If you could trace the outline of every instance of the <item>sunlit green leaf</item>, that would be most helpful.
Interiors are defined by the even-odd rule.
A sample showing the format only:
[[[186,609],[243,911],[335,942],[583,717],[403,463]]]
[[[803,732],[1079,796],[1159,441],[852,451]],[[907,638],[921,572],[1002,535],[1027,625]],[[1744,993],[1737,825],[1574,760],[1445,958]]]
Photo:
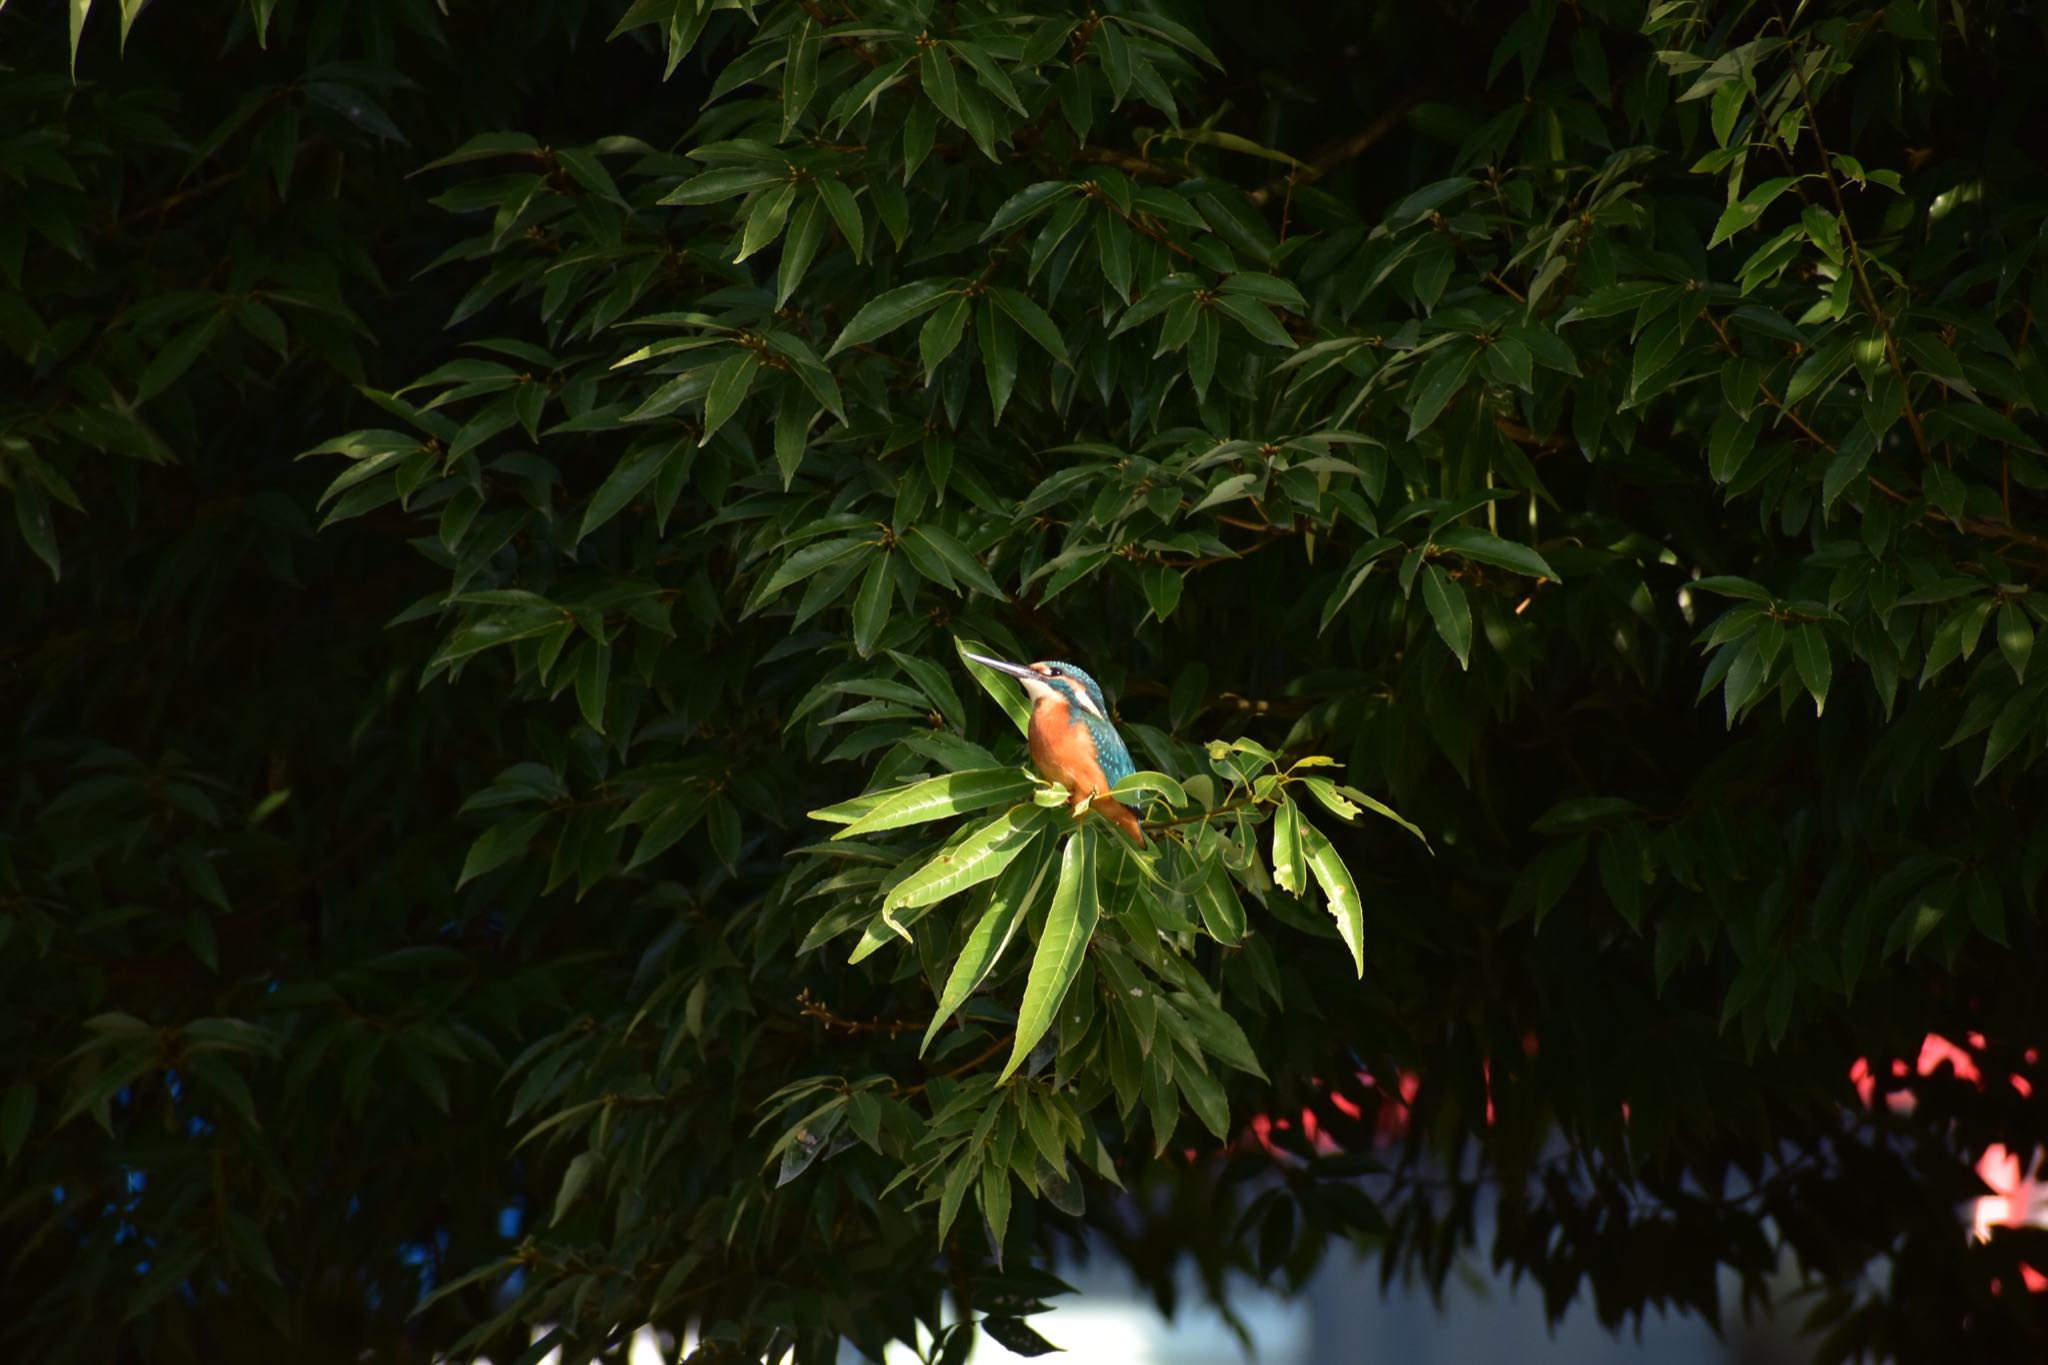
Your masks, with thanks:
[[[1011,1055],[998,1080],[1008,1080],[1057,1020],[1060,1005],[1079,970],[1100,915],[1096,883],[1096,835],[1093,824],[1085,824],[1067,836],[1061,855],[1060,875],[1023,994]]]
[[[1035,778],[1020,769],[1004,768],[950,773],[908,786],[832,836],[837,839],[904,827],[995,805],[1023,800],[1036,785]]]
[[[1309,867],[1326,898],[1329,911],[1336,923],[1339,934],[1349,950],[1359,976],[1363,975],[1363,929],[1362,906],[1352,874],[1326,836],[1304,820],[1299,822],[1299,830]]]
[[[935,1035],[992,971],[1043,887],[1045,876],[1054,863],[1051,841],[1041,837],[1036,845],[1013,859],[998,878],[986,909],[975,923],[939,994],[937,1006],[921,1041],[920,1054],[928,1050]]]
[[[1030,833],[1042,813],[1035,806],[1020,804],[991,819],[929,860],[889,892],[888,907],[894,909],[927,906],[998,876],[1028,845]]]

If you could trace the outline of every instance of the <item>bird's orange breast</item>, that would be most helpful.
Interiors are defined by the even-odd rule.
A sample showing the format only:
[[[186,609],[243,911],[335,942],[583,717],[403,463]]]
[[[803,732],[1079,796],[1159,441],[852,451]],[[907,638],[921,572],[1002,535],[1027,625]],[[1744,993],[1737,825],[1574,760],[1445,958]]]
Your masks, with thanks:
[[[1077,800],[1090,794],[1106,794],[1110,786],[1102,769],[1087,727],[1073,723],[1069,703],[1059,698],[1044,698],[1035,703],[1028,736],[1030,753],[1034,764],[1043,775],[1068,787]]]
[[[1105,798],[1111,786],[1102,767],[1087,725],[1075,723],[1068,701],[1054,697],[1036,701],[1028,733],[1029,750],[1035,767],[1044,776],[1067,787],[1078,813],[1080,803],[1091,797]],[[1136,813],[1113,799],[1096,800],[1092,808],[1119,827],[1135,843],[1142,846],[1147,842]]]

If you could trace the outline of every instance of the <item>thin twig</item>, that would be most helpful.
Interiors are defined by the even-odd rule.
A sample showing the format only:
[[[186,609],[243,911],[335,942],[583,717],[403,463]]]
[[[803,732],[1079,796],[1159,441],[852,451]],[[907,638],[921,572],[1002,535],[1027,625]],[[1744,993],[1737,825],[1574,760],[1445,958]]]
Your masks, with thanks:
[[[1516,302],[1525,306],[1527,302],[1526,296],[1517,290],[1495,272],[1488,270],[1484,278],[1504,292]]]
[[[1146,157],[1111,149],[1091,146],[1072,152],[1072,159],[1077,162],[1108,165],[1132,175],[1172,182],[1182,178],[1177,172]]]
[[[1191,262],[1195,259],[1191,251],[1173,238],[1166,230],[1124,208],[1092,182],[1085,182],[1082,194],[1105,205],[1124,219],[1133,230],[1156,241],[1177,257]]]
[[[874,1034],[894,1039],[905,1033],[920,1030],[930,1025],[929,1019],[919,1021],[874,1019],[863,1021],[844,1018],[835,1014],[828,1005],[814,998],[807,986],[796,997],[800,1013],[803,1017],[819,1021],[828,1032],[835,1030],[851,1035]]]
[[[251,173],[246,166],[218,174],[204,181],[172,193],[126,213],[109,225],[104,231],[116,231],[151,217],[162,218],[178,207],[235,183]],[[293,164],[313,145],[314,138],[309,135],[298,143],[292,154]]]
[[[1966,516],[1950,519],[1958,531],[1988,539],[2048,550],[2048,539],[1987,518]],[[1811,442],[1831,455],[1837,448],[1814,429],[1765,384],[1759,383],[1759,392],[1766,403],[1781,413]],[[1902,505],[1912,502],[1911,496],[1890,487],[1873,475],[1868,477],[1869,484],[1882,495]],[[1701,315],[1715,331],[1724,346],[1734,353],[1735,348],[1725,329],[1710,311],[1702,310]]]
[[[986,1049],[967,1061],[935,1077],[908,1087],[898,1087],[895,1092],[897,1098],[908,1098],[924,1091],[935,1080],[952,1078],[970,1071],[999,1054],[1004,1048],[1012,1043],[1015,1036],[1013,1032],[998,1039]]]
[[[1379,117],[1358,132],[1309,162],[1306,167],[1296,169],[1251,192],[1248,197],[1254,205],[1263,206],[1277,194],[1290,193],[1296,183],[1312,183],[1345,162],[1355,158],[1383,139],[1398,126],[1414,101],[1414,95],[1403,95]]]
[[[1835,453],[1835,447],[1803,420],[1794,409],[1783,401],[1765,384],[1759,381],[1758,388],[1761,395],[1770,406],[1784,415],[1808,439],[1830,454]],[[1724,327],[1708,308],[1702,308],[1700,315],[1715,332],[1723,347],[1732,355],[1741,355]]]
[[[1172,819],[1143,822],[1143,827],[1149,829],[1161,829],[1195,823],[1205,822],[1217,816],[1256,806],[1259,802],[1253,797],[1248,797],[1232,802],[1228,802],[1211,810]]]
[[[1879,327],[1884,341],[1888,364],[1900,384],[1903,410],[1918,450],[1925,460],[1932,456],[1921,421],[1910,396],[1910,388],[1900,357],[1899,349],[1887,317],[1873,290],[1863,262],[1863,254],[1852,227],[1830,154],[1824,140],[1803,68],[1803,50],[1794,48],[1792,71],[1801,91],[1801,100],[1820,158],[1822,173],[1836,208],[1846,250],[1866,308]]]

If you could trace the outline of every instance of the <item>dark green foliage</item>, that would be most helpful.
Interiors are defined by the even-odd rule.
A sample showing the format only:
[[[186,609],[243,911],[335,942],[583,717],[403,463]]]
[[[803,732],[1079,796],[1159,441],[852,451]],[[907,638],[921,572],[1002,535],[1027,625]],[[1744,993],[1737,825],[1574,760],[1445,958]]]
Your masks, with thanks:
[[[2040,17],[2024,6],[1442,5],[703,3],[442,8],[422,0],[33,8],[0,10],[0,467],[10,799],[0,837],[0,1329],[24,1356],[190,1360],[522,1353],[534,1324],[586,1359],[650,1320],[761,1356],[916,1337],[953,1360],[973,1331],[1029,1346],[1054,1249],[1091,1227],[1165,1298],[1176,1256],[1298,1285],[1336,1238],[1440,1283],[1470,1246],[1481,1187],[1500,1192],[1495,1261],[1619,1324],[1655,1305],[1718,1316],[1721,1268],[1758,1296],[1783,1259],[1803,1280],[1821,1358],[2029,1359],[2048,1333],[2017,1265],[2048,1266],[2040,1231],[1966,1239],[1978,1155],[2043,1142],[2041,924],[2048,454]],[[1140,770],[1120,791],[1154,823],[1146,855],[1020,772],[1022,696],[958,649],[1075,660],[1103,681]],[[1916,1057],[1928,1032],[1971,1042],[1985,1085],[1935,1074],[1908,1109],[1860,1103],[1849,1069]],[[1273,1157],[1237,1137],[1251,1115],[1308,1111],[1349,1155]]]

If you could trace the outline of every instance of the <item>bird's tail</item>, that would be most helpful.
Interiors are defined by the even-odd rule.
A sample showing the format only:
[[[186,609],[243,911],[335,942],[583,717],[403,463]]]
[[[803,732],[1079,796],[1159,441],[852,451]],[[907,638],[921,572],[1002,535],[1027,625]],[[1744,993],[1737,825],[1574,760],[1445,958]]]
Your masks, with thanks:
[[[1093,808],[1101,812],[1138,846],[1143,847],[1147,842],[1137,815],[1128,807],[1117,801],[1104,799],[1097,802]]]

